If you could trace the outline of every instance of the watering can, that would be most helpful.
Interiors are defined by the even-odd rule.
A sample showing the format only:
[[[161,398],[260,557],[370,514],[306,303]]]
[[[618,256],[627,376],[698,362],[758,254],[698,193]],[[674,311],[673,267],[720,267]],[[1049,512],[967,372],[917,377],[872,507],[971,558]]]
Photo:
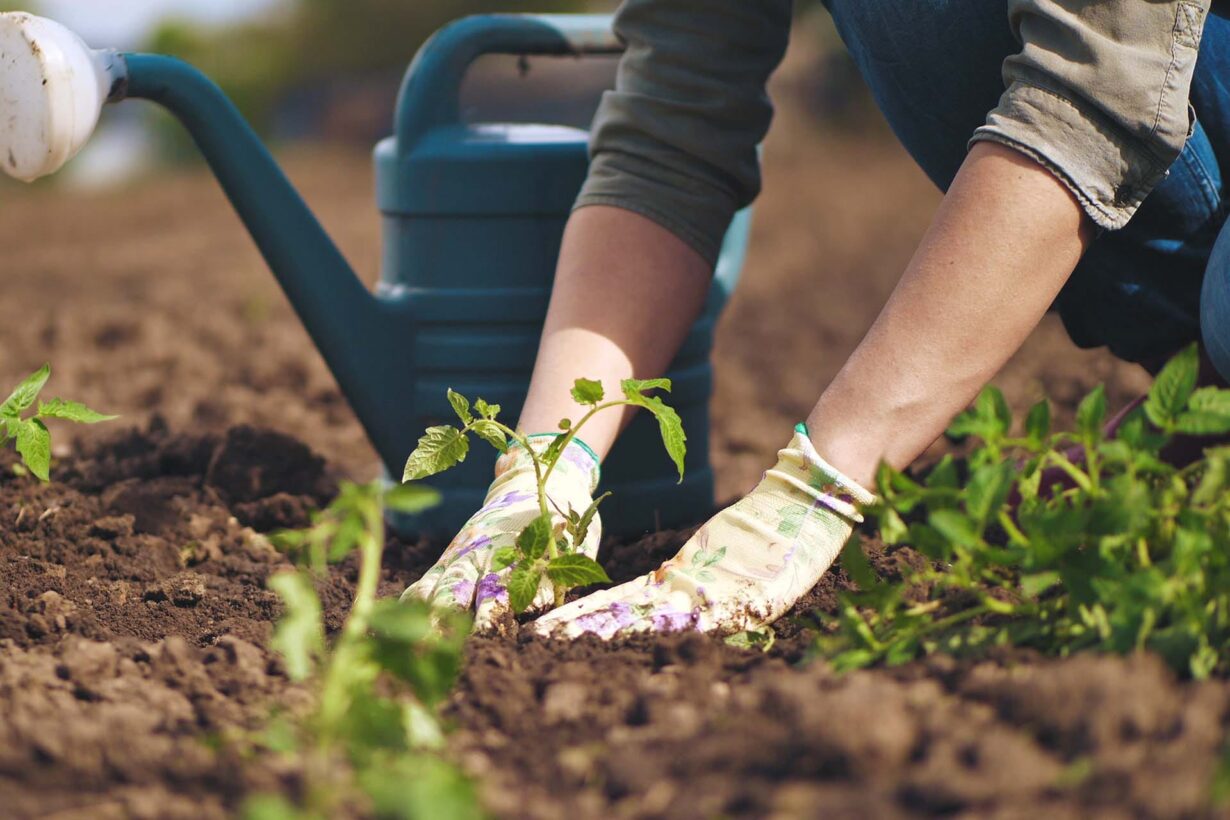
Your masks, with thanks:
[[[514,421],[523,403],[547,307],[564,225],[587,171],[587,132],[555,125],[464,122],[459,88],[469,66],[483,54],[597,56],[621,52],[609,15],[490,15],[465,18],[446,26],[424,45],[407,70],[396,109],[394,134],[375,148],[377,202],[383,218],[383,268],[374,294],[362,283],[236,108],[212,81],[184,61],[165,56],[91,49],[61,24],[25,13],[0,14],[0,134],[0,168],[27,182],[56,171],[82,148],[95,127],[105,103],[141,98],[160,104],[180,120],[195,141],[328,365],[390,475],[397,476],[425,427],[450,421],[447,388],[503,406],[502,418]],[[713,507],[713,476],[709,455],[710,353],[715,322],[738,278],[746,245],[750,214],[742,212],[729,229],[707,306],[667,374],[675,386],[669,402],[678,410],[689,437],[683,482],[658,441],[657,425],[645,412],[637,415],[603,466],[603,486],[615,493],[603,507],[611,532],[632,533],[700,521]],[[496,453],[476,446],[462,466],[429,480],[442,491],[443,504],[422,515],[391,519],[401,532],[450,535],[482,505]]]

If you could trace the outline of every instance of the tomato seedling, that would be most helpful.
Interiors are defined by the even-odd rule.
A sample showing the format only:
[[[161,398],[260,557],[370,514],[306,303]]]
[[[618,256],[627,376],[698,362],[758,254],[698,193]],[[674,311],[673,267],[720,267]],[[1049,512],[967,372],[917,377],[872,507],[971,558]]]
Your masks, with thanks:
[[[49,481],[51,450],[50,434],[44,422],[48,419],[60,419],[78,423],[93,424],[113,419],[117,416],[101,414],[78,402],[55,398],[48,401],[37,401],[51,374],[50,366],[46,364],[21,382],[0,406],[0,418],[3,422],[3,442],[13,440],[27,470],[42,481]],[[26,415],[32,407],[34,412]]]
[[[819,651],[843,669],[879,662],[902,663],[929,652],[969,653],[995,645],[1027,646],[1057,656],[1088,648],[1121,653],[1149,648],[1178,671],[1199,678],[1227,669],[1230,652],[1230,446],[1211,447],[1200,460],[1181,468],[1166,461],[1163,450],[1176,434],[1230,434],[1230,390],[1197,387],[1198,357],[1194,345],[1173,359],[1158,375],[1144,404],[1125,419],[1112,439],[1102,433],[1108,403],[1100,386],[1077,407],[1075,433],[1050,433],[1050,407],[1044,399],[1028,411],[1022,436],[1011,437],[1012,416],[1000,391],[990,387],[950,427],[950,434],[979,440],[964,466],[946,456],[921,481],[883,466],[876,481],[883,502],[871,511],[885,544],[911,546],[930,560],[921,565],[900,562],[901,582],[881,581],[858,544],[848,545],[841,561],[861,592],[842,596],[837,633],[817,639]]]
[[[556,605],[562,605],[568,589],[611,580],[598,562],[575,550],[585,539],[598,507],[609,493],[598,497],[585,511],[556,509],[563,522],[557,526],[552,521],[552,503],[547,492],[547,482],[568,445],[598,412],[630,406],[646,409],[656,417],[665,448],[683,478],[687,439],[678,414],[650,391],[671,389],[670,379],[630,380],[621,381],[622,398],[608,400],[601,382],[577,378],[570,393],[575,401],[588,409],[576,423],[564,418],[559,423],[560,432],[540,454],[530,445],[529,436],[497,420],[501,407],[477,398],[472,405],[468,399],[450,389],[447,398],[462,424],[460,428],[450,425],[429,427],[406,463],[403,481],[416,480],[443,472],[463,462],[469,450],[469,434],[473,434],[503,453],[511,445],[521,446],[532,460],[536,480],[539,514],[519,533],[514,546],[497,550],[492,566],[496,571],[511,568],[507,584],[510,605],[514,612],[523,613],[532,603],[544,575],[551,584]]]
[[[474,818],[481,816],[470,782],[440,754],[445,735],[436,713],[458,676],[469,623],[464,613],[432,610],[425,602],[400,603],[395,598],[376,600],[385,536],[383,508],[409,513],[421,512],[439,500],[435,490],[409,484],[389,488],[377,483],[365,485],[343,484],[335,501],[317,516],[310,529],[276,534],[274,542],[294,559],[298,569],[274,575],[267,583],[283,600],[284,608],[270,645],[282,655],[289,678],[306,684],[313,697],[307,712],[275,717],[257,743],[261,748],[293,757],[302,766],[304,790],[294,801],[280,795],[259,795],[244,805],[249,820],[322,820],[360,808],[359,814],[418,820],[441,817]],[[322,606],[314,583],[328,568],[356,551],[360,554],[354,603],[334,643],[327,645]]]

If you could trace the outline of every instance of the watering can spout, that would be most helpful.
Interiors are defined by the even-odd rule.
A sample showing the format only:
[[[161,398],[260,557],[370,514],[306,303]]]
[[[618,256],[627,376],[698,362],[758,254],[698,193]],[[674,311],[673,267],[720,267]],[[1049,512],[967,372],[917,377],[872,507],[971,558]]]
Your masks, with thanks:
[[[10,125],[0,127],[0,168],[26,182],[56,171],[80,149],[97,123],[102,104],[136,97],[157,103],[178,118],[192,136],[322,354],[379,452],[391,458],[398,434],[386,404],[398,394],[395,385],[410,381],[410,373],[400,372],[395,354],[410,331],[405,302],[395,293],[372,294],[358,277],[238,110],[211,80],[187,63],[167,56],[93,51],[62,25],[29,14],[0,14],[0,49],[19,60],[0,71],[0,90],[6,99],[19,101],[16,116],[4,118]]]

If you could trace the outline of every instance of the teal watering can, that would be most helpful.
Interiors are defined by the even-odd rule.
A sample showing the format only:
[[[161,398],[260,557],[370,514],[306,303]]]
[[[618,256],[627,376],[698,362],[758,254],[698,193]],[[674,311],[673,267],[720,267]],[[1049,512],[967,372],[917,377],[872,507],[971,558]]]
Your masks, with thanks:
[[[502,405],[504,418],[514,421],[523,402],[547,306],[564,225],[587,170],[587,132],[578,129],[538,124],[466,123],[459,104],[461,82],[472,62],[486,54],[586,56],[620,52],[608,15],[498,15],[464,18],[440,30],[420,51],[408,69],[397,104],[394,134],[375,149],[377,199],[384,230],[382,276],[374,294],[363,285],[244,119],[216,85],[196,69],[173,57],[91,50],[63,26],[42,18],[17,13],[0,15],[0,99],[12,110],[0,112],[0,164],[12,176],[29,181],[60,169],[90,137],[104,103],[136,98],[157,102],[178,118],[192,136],[332,371],[390,475],[397,476],[425,427],[451,419],[446,388]],[[615,494],[604,504],[604,518],[613,532],[630,533],[697,522],[713,507],[713,478],[709,454],[710,353],[715,322],[736,282],[744,259],[750,216],[739,213],[729,230],[707,306],[668,373],[675,386],[669,402],[678,410],[688,435],[686,474],[682,484],[657,439],[657,425],[644,413],[630,425],[604,465],[603,484]],[[443,504],[424,515],[393,521],[403,533],[452,534],[482,503],[496,454],[476,447],[462,466],[432,480],[443,491]]]

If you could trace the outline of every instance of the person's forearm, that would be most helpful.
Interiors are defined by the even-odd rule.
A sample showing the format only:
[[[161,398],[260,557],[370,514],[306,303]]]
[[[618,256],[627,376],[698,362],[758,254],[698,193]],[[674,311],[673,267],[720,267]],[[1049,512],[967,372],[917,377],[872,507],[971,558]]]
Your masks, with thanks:
[[[923,452],[1017,350],[1051,304],[1078,261],[1092,235],[1091,226],[1074,197],[1052,174],[1026,156],[994,143],[978,143],[971,150],[899,284],[869,332],[808,417],[809,433],[819,453],[853,479],[869,487],[880,460],[902,469]]]
[[[577,419],[584,410],[569,399],[571,386],[578,377],[600,380],[612,392],[622,379],[655,377],[664,373],[702,309],[711,283],[711,270],[700,254],[665,228],[631,211],[608,206],[590,206],[575,211],[566,229],[549,310],[529,392],[518,426],[526,432],[553,432],[562,418]],[[583,439],[604,458],[630,413],[603,413],[586,424]]]

